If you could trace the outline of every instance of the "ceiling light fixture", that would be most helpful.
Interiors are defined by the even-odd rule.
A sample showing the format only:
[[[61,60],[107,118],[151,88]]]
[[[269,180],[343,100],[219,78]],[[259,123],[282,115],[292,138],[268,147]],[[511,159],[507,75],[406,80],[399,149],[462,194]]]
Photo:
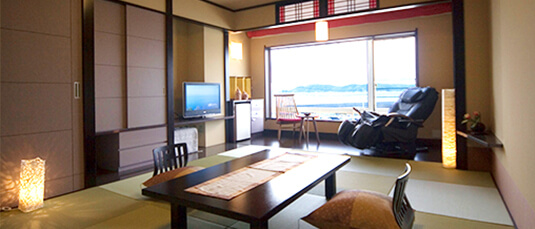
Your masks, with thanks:
[[[315,35],[316,41],[328,41],[329,37],[328,22],[326,21],[317,21],[315,24]]]

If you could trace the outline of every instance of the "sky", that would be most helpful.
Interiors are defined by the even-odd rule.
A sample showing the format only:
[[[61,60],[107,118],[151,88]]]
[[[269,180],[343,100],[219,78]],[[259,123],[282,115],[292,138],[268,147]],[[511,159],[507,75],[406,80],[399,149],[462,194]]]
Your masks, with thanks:
[[[271,50],[271,64],[273,79],[272,90],[290,90],[298,86],[303,86],[315,84],[326,84],[336,86],[342,86],[350,84],[366,84],[368,81],[367,71],[368,59],[366,50],[371,43],[365,40],[360,41],[344,42],[325,45],[318,45],[302,47],[296,47]],[[412,36],[411,38],[403,38],[376,40],[374,46],[375,75],[377,83],[414,83],[415,77],[415,41]],[[273,85],[277,85],[275,89]]]

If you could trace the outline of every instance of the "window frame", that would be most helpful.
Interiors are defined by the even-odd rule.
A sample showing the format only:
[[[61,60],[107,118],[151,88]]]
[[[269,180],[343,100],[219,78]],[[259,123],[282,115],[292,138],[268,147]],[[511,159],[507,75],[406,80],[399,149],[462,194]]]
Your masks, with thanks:
[[[272,79],[271,52],[273,50],[290,48],[335,44],[345,42],[359,41],[366,40],[367,44],[368,74],[368,109],[376,111],[376,106],[375,99],[377,85],[375,81],[374,68],[374,52],[373,48],[375,40],[379,40],[408,37],[414,37],[415,47],[415,86],[420,87],[419,72],[418,31],[416,28],[415,30],[391,33],[353,37],[349,38],[335,39],[323,42],[312,42],[289,44],[264,47],[264,63],[265,85],[264,89],[265,107],[265,118],[273,120],[276,118],[272,116],[272,98],[273,94],[271,88]],[[318,119],[318,121],[331,122],[339,122],[342,120],[330,120]]]

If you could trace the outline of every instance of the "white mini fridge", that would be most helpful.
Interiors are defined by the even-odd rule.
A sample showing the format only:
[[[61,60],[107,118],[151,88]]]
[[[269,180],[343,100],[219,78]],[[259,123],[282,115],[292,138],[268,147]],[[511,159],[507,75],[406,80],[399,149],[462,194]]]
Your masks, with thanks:
[[[250,101],[235,101],[234,107],[235,111],[235,125],[236,141],[240,141],[250,139],[251,135],[251,105]]]

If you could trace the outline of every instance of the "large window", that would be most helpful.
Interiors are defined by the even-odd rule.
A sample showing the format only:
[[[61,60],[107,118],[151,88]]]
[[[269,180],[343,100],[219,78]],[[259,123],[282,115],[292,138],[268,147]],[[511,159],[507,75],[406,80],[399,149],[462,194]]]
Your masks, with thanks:
[[[294,94],[298,109],[300,113],[309,112],[319,115],[321,120],[340,120],[353,118],[356,113],[352,111],[352,107],[382,112],[386,112],[391,105],[396,101],[403,90],[416,85],[417,78],[416,63],[416,37],[415,32],[383,36],[375,36],[319,43],[272,47],[266,49],[266,97],[271,101],[267,111],[271,118],[276,118],[273,94]]]

